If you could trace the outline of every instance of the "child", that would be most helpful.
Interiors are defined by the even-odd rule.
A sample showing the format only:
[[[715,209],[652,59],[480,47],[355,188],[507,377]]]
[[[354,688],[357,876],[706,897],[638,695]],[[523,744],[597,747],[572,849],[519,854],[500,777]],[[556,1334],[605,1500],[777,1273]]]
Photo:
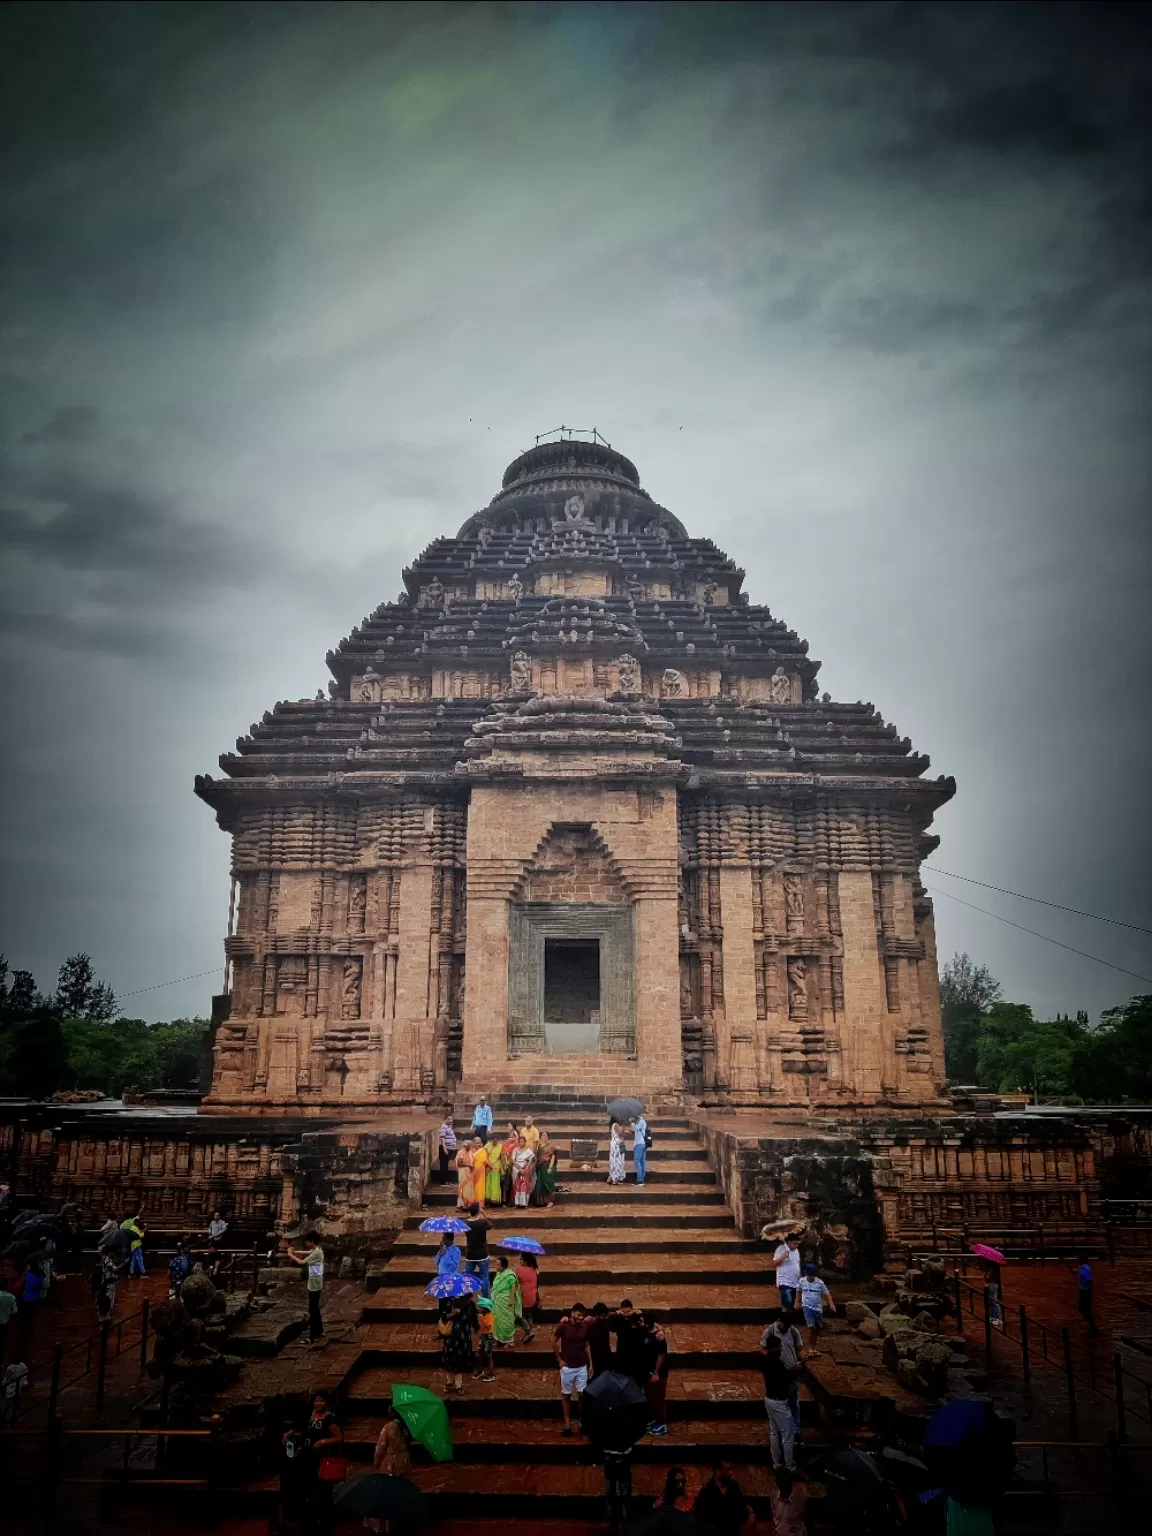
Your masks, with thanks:
[[[816,1264],[807,1263],[799,1285],[799,1298],[808,1330],[809,1349],[814,1353],[817,1336],[821,1328],[825,1306],[834,1311],[835,1304],[824,1281],[818,1277]]]
[[[479,1342],[477,1365],[472,1374],[472,1379],[487,1382],[495,1382],[494,1367],[494,1326],[493,1303],[488,1297],[476,1297],[478,1316]]]

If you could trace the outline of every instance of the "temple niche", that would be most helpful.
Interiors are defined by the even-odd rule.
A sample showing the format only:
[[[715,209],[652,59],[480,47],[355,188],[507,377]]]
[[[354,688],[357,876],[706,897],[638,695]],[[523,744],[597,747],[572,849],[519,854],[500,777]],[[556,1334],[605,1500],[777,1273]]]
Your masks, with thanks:
[[[441,1093],[541,1084],[776,1106],[932,1106],[943,1099],[943,1065],[932,907],[919,878],[934,813],[954,792],[869,705],[821,697],[807,643],[743,591],[744,572],[647,495],[631,462],[601,441],[565,440],[538,445],[512,462],[493,501],[406,569],[401,598],[381,605],[328,655],[329,695],[275,705],[195,788],[232,839],[233,914],[226,940],[229,992],[217,1014],[210,1110],[356,1114]]]

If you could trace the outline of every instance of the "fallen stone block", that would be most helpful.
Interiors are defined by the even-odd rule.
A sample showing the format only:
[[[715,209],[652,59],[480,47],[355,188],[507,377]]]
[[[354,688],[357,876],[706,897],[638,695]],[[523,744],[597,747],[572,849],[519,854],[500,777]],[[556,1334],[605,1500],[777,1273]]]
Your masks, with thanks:
[[[250,1318],[231,1335],[228,1342],[230,1353],[245,1357],[269,1357],[278,1354],[283,1347],[302,1332],[307,1325],[307,1317],[297,1303],[283,1303]]]
[[[870,1320],[875,1320],[876,1314],[874,1310],[865,1303],[857,1300],[850,1300],[843,1305],[843,1315],[847,1321],[858,1323]]]
[[[882,1336],[879,1321],[874,1316],[863,1319],[857,1326],[857,1332],[861,1337],[871,1340],[879,1340]]]
[[[278,1266],[270,1268],[263,1268],[258,1271],[257,1282],[260,1287],[272,1286],[301,1281],[304,1274],[304,1266],[282,1267]]]
[[[912,1328],[912,1320],[904,1314],[899,1312],[882,1313],[878,1320],[878,1324],[883,1335],[887,1336],[891,1334],[906,1331]]]

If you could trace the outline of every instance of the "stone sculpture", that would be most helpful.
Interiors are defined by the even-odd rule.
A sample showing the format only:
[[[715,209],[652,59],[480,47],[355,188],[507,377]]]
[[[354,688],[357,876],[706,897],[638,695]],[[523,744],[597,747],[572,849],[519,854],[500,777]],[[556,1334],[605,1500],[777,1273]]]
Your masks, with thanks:
[[[669,667],[664,670],[662,678],[662,694],[667,697],[678,697],[683,695],[684,689],[683,675],[679,670]]]
[[[783,667],[778,666],[770,679],[770,691],[771,701],[778,704],[792,702],[792,680]]]
[[[634,656],[626,653],[618,659],[619,690],[624,693],[637,693],[641,691],[641,671],[640,664]]]
[[[525,651],[517,650],[512,657],[510,672],[510,686],[513,691],[525,691],[530,689],[532,680],[531,671],[531,659]]]

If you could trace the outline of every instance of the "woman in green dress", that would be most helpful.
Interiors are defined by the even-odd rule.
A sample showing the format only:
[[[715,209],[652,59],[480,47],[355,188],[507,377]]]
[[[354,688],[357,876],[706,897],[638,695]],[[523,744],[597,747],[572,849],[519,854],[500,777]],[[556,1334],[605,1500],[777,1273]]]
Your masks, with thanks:
[[[486,1205],[491,1206],[499,1206],[502,1202],[502,1181],[504,1170],[504,1157],[502,1145],[494,1135],[490,1134],[485,1149],[487,1156],[486,1187]]]
[[[523,1315],[521,1287],[515,1272],[510,1269],[507,1255],[499,1254],[496,1260],[497,1270],[491,1282],[491,1295],[494,1325],[493,1330],[497,1346],[506,1346],[513,1343],[518,1324],[525,1332],[525,1342],[531,1342],[535,1331]]]
[[[538,1206],[553,1207],[557,1184],[558,1150],[546,1131],[542,1131],[536,1150],[536,1177],[535,1196]]]

